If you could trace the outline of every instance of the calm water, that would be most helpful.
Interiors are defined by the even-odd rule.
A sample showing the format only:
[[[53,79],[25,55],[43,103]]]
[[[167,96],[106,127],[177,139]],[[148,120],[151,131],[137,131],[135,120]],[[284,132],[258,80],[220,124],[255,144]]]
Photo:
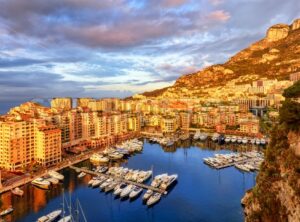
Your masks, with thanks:
[[[202,158],[212,156],[216,153],[225,153],[231,151],[222,149],[214,144],[189,144],[188,141],[184,144],[180,144],[177,148],[162,149],[160,145],[145,142],[143,153],[131,157],[127,160],[121,163],[114,163],[117,165],[122,165],[131,168],[148,170],[153,166],[155,175],[167,172],[171,174],[176,173],[179,175],[178,183],[167,196],[162,198],[158,204],[151,208],[143,205],[141,197],[134,201],[116,199],[114,195],[110,193],[109,194],[101,193],[99,189],[94,189],[87,187],[87,183],[90,178],[90,175],[82,179],[77,179],[75,171],[67,169],[64,170],[65,179],[64,183],[48,191],[41,190],[28,185],[25,189],[25,196],[21,198],[14,196],[12,197],[9,192],[1,196],[3,208],[11,203],[15,209],[14,213],[10,216],[6,217],[7,221],[30,222],[34,221],[39,217],[61,207],[62,197],[62,190],[63,186],[67,197],[70,191],[73,203],[78,197],[84,210],[88,222],[101,221],[196,221],[228,221],[232,222],[239,221],[243,221],[244,217],[240,201],[246,190],[254,186],[255,182],[255,173],[243,173],[237,170],[233,167],[221,170],[213,170],[203,163]],[[90,162],[86,161],[80,165],[90,166]],[[231,147],[232,150],[238,147]],[[242,148],[237,149],[246,149],[246,147]]]

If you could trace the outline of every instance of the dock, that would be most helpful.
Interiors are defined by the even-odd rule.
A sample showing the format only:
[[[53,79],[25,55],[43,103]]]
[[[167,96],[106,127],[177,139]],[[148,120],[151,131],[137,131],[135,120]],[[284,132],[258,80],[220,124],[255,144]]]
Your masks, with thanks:
[[[69,168],[73,169],[79,172],[79,171],[84,172],[91,175],[98,176],[104,176],[112,178],[115,180],[129,184],[131,184],[145,189],[149,189],[156,192],[166,195],[168,191],[161,189],[151,186],[141,183],[134,182],[129,180],[125,180],[124,178],[117,177],[112,175],[108,175],[103,173],[95,172],[87,169],[83,169],[78,167],[73,166],[69,166]]]
[[[100,148],[102,149],[96,149],[90,150],[84,153],[82,153],[76,156],[77,157],[72,157],[64,160],[55,166],[51,167],[50,167],[46,170],[40,172],[32,176],[33,175],[25,175],[21,178],[19,180],[15,181],[11,184],[0,187],[0,194],[7,192],[17,187],[19,187],[31,182],[32,181],[37,178],[47,175],[50,170],[58,171],[65,168],[69,167],[75,164],[79,163],[88,159],[95,153],[99,152],[104,149]]]
[[[224,164],[220,166],[211,166],[216,169],[221,169],[233,166],[236,164],[243,164],[250,161],[255,159],[255,156],[254,158],[250,158],[245,160],[238,161],[226,164]]]

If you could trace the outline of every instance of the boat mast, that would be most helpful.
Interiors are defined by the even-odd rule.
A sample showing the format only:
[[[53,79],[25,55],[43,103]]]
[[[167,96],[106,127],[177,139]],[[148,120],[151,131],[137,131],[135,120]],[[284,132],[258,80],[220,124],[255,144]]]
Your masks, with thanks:
[[[63,193],[62,196],[63,200],[62,204],[63,208],[62,210],[63,210],[62,214],[63,212],[63,219],[65,217],[65,213],[64,204],[64,188],[62,189]]]

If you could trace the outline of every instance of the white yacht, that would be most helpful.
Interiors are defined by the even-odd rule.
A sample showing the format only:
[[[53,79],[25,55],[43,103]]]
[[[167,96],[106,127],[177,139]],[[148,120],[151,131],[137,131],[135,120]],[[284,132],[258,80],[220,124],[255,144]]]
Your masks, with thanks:
[[[153,193],[153,191],[149,189],[148,189],[144,195],[143,198],[143,200],[148,200]]]
[[[57,221],[60,222],[70,222],[72,219],[71,215],[67,216],[66,216],[62,218],[59,220]]]
[[[137,186],[134,186],[132,190],[129,195],[129,198],[132,199],[136,197],[141,194],[141,193],[143,190],[143,189]]]
[[[81,172],[78,176],[78,178],[82,178],[87,175],[86,174],[85,172]]]
[[[226,136],[225,141],[227,143],[229,143],[231,141],[231,137],[230,136]]]
[[[90,161],[96,163],[105,163],[109,162],[109,158],[102,156],[104,155],[98,154],[94,154],[90,157]]]
[[[208,135],[205,133],[201,133],[200,137],[199,137],[201,141],[203,141],[207,139]]]
[[[38,218],[37,222],[51,222],[55,220],[61,215],[62,211],[63,210],[56,210],[46,215],[39,218]]]
[[[109,155],[109,159],[110,158],[113,160],[117,160],[123,158],[123,154],[117,152],[113,152],[108,154]]]
[[[113,181],[113,180],[114,179],[110,178],[106,180],[100,185],[101,190],[102,189],[103,189],[107,186],[111,184]]]
[[[51,184],[49,181],[45,180],[42,178],[37,178],[30,183],[40,188],[45,189],[49,189],[49,188]]]
[[[123,198],[127,197],[133,189],[134,187],[135,186],[131,184],[129,185],[124,189],[122,191],[120,194],[120,197]]]
[[[173,183],[177,180],[178,176],[179,175],[176,174],[168,176],[168,178],[164,181],[161,183],[160,188],[165,190]]]
[[[14,210],[11,206],[10,207],[0,212],[0,217],[7,215],[13,212]]]
[[[266,141],[263,137],[260,141],[261,144],[264,145],[266,144]]]
[[[256,143],[256,139],[254,138],[253,137],[250,141],[251,144],[255,144]]]
[[[59,180],[58,179],[51,176],[48,177],[44,179],[55,185],[59,183]]]
[[[19,196],[23,196],[24,192],[23,190],[18,187],[15,188],[10,191],[15,195]]]
[[[118,182],[114,181],[109,184],[109,185],[105,187],[104,192],[107,192],[105,193],[112,191],[118,184]]]
[[[212,137],[212,141],[217,142],[219,138],[220,135],[218,133],[214,133]]]
[[[201,134],[199,130],[197,130],[193,137],[194,140],[196,140],[200,139]]]
[[[242,143],[242,137],[238,137],[237,140],[238,143]]]
[[[119,195],[120,195],[123,190],[127,187],[127,184],[125,183],[121,183],[115,187],[114,190],[114,195],[118,196]]]
[[[234,143],[237,141],[237,137],[236,136],[232,136],[231,138],[231,142]]]
[[[261,143],[260,139],[257,138],[255,141],[256,145],[260,145]]]
[[[99,187],[102,181],[98,178],[95,178],[92,184],[90,185],[94,188]]]
[[[61,174],[55,171],[51,170],[47,173],[50,175],[50,176],[59,180],[63,180],[64,179],[64,175]]]
[[[247,137],[243,137],[242,139],[242,143],[245,144],[249,143],[248,142],[248,138]]]
[[[251,170],[248,168],[243,164],[235,164],[235,167],[243,171],[249,172]]]
[[[150,197],[147,201],[147,205],[150,206],[154,205],[156,203],[160,200],[161,196],[161,194],[159,193],[154,193],[154,194],[150,196]]]

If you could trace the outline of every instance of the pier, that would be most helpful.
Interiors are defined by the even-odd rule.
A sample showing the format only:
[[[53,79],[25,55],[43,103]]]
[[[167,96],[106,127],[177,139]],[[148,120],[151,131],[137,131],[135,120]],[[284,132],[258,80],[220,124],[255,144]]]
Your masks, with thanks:
[[[47,168],[47,170],[44,170],[36,174],[32,175],[26,175],[26,174],[21,177],[19,177],[17,181],[12,182],[12,184],[10,184],[6,185],[2,183],[2,187],[0,187],[0,194],[7,192],[17,187],[19,187],[31,182],[33,180],[40,177],[47,175],[50,170],[58,171],[65,168],[69,167],[75,164],[79,163],[88,159],[95,153],[99,152],[104,149],[100,148],[102,149],[94,149],[84,153],[82,153],[78,155],[64,160],[55,166]]]
[[[215,166],[209,165],[216,169],[221,169],[233,166],[236,164],[243,164],[252,160],[256,159],[255,157],[253,158],[251,158],[244,160],[234,162],[225,164],[219,166]]]
[[[104,176],[112,178],[121,182],[128,183],[126,184],[131,184],[145,189],[149,189],[162,194],[167,194],[167,191],[162,189],[161,189],[151,186],[141,183],[134,182],[132,181],[126,180],[122,178],[111,175],[108,175],[103,173],[95,172],[90,170],[84,169],[77,167],[73,166],[69,166],[69,168],[73,169],[79,172],[79,171],[84,172],[91,175],[98,176]]]

